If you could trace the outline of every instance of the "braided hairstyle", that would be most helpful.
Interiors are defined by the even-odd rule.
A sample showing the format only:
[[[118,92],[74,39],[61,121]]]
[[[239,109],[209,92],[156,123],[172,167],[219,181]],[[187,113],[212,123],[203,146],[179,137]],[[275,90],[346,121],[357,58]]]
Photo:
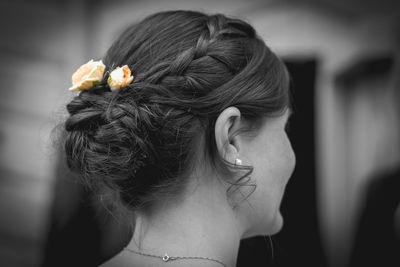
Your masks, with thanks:
[[[176,197],[183,189],[188,177],[197,164],[205,162],[224,174],[233,174],[232,167],[217,153],[214,132],[215,122],[221,112],[229,106],[235,106],[240,110],[243,118],[255,124],[263,118],[282,114],[289,104],[289,76],[285,66],[257,35],[252,26],[239,19],[229,18],[221,14],[210,15],[193,11],[178,10],[155,13],[129,28],[112,44],[103,60],[107,67],[104,79],[95,88],[83,91],[66,106],[70,116],[65,123],[66,136],[64,144],[69,167],[80,174],[88,185],[94,189],[101,191],[103,195],[113,196],[113,201],[132,210],[137,210],[163,200],[163,194]],[[109,70],[127,64],[135,77],[130,85],[118,91],[110,91],[106,83]],[[249,171],[245,176],[250,174],[252,170],[248,165]]]

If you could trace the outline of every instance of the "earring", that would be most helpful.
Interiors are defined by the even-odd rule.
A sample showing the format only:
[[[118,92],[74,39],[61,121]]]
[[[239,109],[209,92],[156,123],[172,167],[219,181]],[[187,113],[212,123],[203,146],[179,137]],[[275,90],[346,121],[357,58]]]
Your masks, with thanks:
[[[242,165],[242,160],[238,158],[236,158],[235,161],[235,165]]]

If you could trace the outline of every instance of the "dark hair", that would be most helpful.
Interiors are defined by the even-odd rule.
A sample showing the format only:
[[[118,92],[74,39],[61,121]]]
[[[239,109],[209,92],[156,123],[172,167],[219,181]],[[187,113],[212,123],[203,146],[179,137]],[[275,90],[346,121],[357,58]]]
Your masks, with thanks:
[[[158,199],[163,199],[162,194],[178,195],[185,186],[186,178],[194,169],[196,163],[207,161],[211,167],[224,174],[232,174],[232,166],[221,157],[216,149],[214,130],[216,119],[225,108],[235,105],[240,111],[243,118],[255,125],[264,118],[282,114],[289,104],[289,75],[284,64],[265,44],[248,23],[239,19],[229,18],[221,14],[209,15],[198,12],[178,10],[155,13],[129,28],[111,45],[103,61],[106,66],[106,76],[95,88],[83,91],[66,106],[70,116],[65,123],[66,136],[65,145],[68,166],[82,175],[86,183],[106,196],[112,195],[117,202],[121,200],[125,207],[134,210],[150,206]],[[127,64],[136,78],[128,87],[111,92],[106,83],[109,70]],[[248,172],[232,184],[238,184],[251,173],[252,167],[247,165]]]

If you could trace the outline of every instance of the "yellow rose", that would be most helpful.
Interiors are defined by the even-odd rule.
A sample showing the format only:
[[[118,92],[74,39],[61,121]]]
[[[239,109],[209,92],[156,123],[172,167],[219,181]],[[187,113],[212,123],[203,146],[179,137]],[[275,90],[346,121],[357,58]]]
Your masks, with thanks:
[[[131,75],[131,71],[127,65],[125,65],[121,67],[118,67],[111,72],[107,81],[109,86],[111,90],[115,90],[128,86],[132,81],[134,77]]]
[[[83,90],[91,88],[102,80],[104,74],[105,66],[101,60],[99,61],[93,61],[93,59],[90,61],[78,68],[72,76],[72,82],[73,86],[69,88],[69,90],[74,91]]]

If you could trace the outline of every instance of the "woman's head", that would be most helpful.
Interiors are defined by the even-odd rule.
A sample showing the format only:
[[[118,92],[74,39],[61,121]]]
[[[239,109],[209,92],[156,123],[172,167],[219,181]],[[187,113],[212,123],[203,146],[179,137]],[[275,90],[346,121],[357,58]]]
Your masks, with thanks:
[[[284,65],[256,34],[253,28],[242,20],[190,11],[168,11],[157,13],[130,27],[114,42],[103,59],[106,69],[106,76],[95,88],[83,91],[66,106],[70,115],[65,124],[66,134],[65,147],[68,165],[83,176],[85,182],[105,196],[114,196],[115,201],[133,211],[149,210],[160,202],[183,194],[192,172],[202,168],[215,173],[230,185],[227,195],[234,195],[236,188],[251,184],[257,186],[259,181],[251,181],[252,173],[257,174],[257,166],[253,169],[252,155],[242,163],[249,166],[235,167],[229,157],[229,141],[238,136],[245,136],[250,140],[259,140],[260,145],[269,144],[265,125],[284,117],[289,105],[289,76]],[[112,93],[106,84],[108,72],[121,65],[128,65],[135,79],[130,85]],[[221,124],[235,126],[228,130],[229,138],[219,138]],[[262,148],[249,141],[249,149],[241,148],[244,153],[253,154]],[[239,158],[243,152],[236,151]],[[268,153],[268,159],[275,157]]]

